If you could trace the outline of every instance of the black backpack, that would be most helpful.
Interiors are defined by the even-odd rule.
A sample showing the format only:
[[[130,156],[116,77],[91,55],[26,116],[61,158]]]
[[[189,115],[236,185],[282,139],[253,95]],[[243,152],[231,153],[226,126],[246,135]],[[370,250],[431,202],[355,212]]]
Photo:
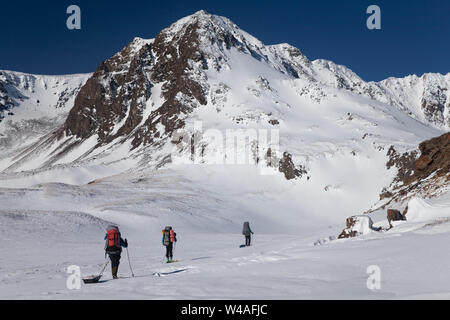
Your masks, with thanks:
[[[251,231],[250,227],[249,222],[244,222],[242,234],[246,236],[250,236],[251,232]]]

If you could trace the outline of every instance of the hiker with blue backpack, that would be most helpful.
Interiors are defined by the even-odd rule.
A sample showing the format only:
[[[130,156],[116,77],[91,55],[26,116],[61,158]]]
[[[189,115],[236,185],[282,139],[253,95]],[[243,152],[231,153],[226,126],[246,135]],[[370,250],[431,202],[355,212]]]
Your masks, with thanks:
[[[120,262],[121,257],[122,247],[127,248],[128,244],[127,239],[123,240],[119,231],[119,227],[112,225],[107,227],[107,232],[104,239],[106,240],[105,249],[105,258],[107,253],[111,261],[112,273],[113,279],[118,279],[117,275],[118,269]]]
[[[178,242],[177,241],[176,234],[173,229],[172,227],[168,226],[162,230],[163,237],[162,238],[162,243],[166,248],[166,253],[167,263],[175,262],[173,260],[173,249],[174,243]]]

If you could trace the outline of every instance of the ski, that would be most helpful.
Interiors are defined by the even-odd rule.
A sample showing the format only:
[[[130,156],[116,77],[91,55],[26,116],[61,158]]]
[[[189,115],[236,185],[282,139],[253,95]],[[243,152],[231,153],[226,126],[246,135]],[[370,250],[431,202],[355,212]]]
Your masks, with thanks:
[[[86,278],[84,278],[82,279],[85,284],[89,284],[98,283],[100,279],[102,276],[103,275],[99,275],[97,276],[90,276]]]

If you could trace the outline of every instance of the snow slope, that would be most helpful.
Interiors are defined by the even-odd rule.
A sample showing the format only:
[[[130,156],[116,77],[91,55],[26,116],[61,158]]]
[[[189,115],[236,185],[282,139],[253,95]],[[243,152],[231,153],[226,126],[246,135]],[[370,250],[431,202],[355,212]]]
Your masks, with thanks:
[[[4,170],[10,162],[5,159],[15,155],[26,147],[36,142],[46,134],[54,130],[64,122],[77,94],[82,86],[92,74],[87,74],[56,76],[34,75],[10,71],[0,70],[0,171]]]
[[[0,189],[0,200],[2,204],[0,241],[5,244],[0,249],[1,255],[7,258],[1,267],[0,298],[15,299],[381,299],[448,298],[450,281],[448,274],[450,259],[445,258],[446,246],[450,236],[449,211],[443,212],[440,208],[450,206],[449,196],[431,201],[410,200],[411,214],[426,207],[427,218],[398,222],[393,229],[380,233],[371,233],[354,239],[334,240],[344,224],[321,220],[293,210],[283,213],[285,207],[271,213],[271,199],[266,198],[267,184],[260,192],[242,191],[238,194],[224,188],[221,194],[188,181],[173,171],[163,170],[151,175],[118,176],[83,186],[48,184],[25,189]],[[69,290],[66,286],[68,265],[79,265],[83,276],[99,273],[103,263],[104,227],[110,222],[119,223],[123,235],[130,243],[129,251],[135,278],[130,277],[131,273],[124,252],[119,272],[123,279],[111,280],[109,268],[100,284],[82,286],[80,290]],[[161,228],[169,223],[175,227],[179,241],[175,248],[175,256],[180,262],[168,265],[163,263],[164,249],[161,245]],[[367,267],[377,265],[381,271],[381,289],[375,292],[367,288]],[[239,249],[244,237],[239,234],[244,220],[250,220],[254,235],[252,247]],[[377,226],[386,226],[384,212],[376,212],[370,215]],[[246,208],[241,206],[242,199],[251,200],[253,205]],[[279,193],[273,196],[282,202],[290,196]],[[216,177],[211,177],[210,183],[216,182]]]
[[[437,73],[427,73],[420,76],[414,75],[410,75],[403,78],[396,78],[392,77],[378,82],[366,82],[345,66],[339,65],[327,60],[320,59],[312,62],[313,68],[313,73],[319,82],[355,93],[390,105],[401,110],[409,115],[413,118],[437,128],[449,131],[450,127],[449,117],[450,107],[450,72],[445,75]]]

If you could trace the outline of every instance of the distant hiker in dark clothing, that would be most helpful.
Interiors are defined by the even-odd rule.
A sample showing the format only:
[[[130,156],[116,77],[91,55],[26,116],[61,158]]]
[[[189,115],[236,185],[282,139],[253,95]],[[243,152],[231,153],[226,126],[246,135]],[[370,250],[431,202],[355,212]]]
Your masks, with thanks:
[[[162,239],[162,243],[166,248],[166,253],[167,263],[173,262],[173,246],[175,242],[177,242],[176,234],[172,228],[172,227],[169,226],[162,230],[163,235]]]
[[[119,228],[111,225],[107,228],[107,232],[105,236],[106,243],[105,246],[105,257],[107,253],[111,261],[113,279],[117,279],[117,274],[121,256],[122,247],[128,248],[128,244],[127,239],[123,240],[120,235]]]
[[[249,222],[244,222],[243,228],[243,232],[242,232],[245,237],[245,241],[246,241],[245,245],[248,246],[250,246],[251,242],[251,234],[253,234],[252,230],[250,228]]]

